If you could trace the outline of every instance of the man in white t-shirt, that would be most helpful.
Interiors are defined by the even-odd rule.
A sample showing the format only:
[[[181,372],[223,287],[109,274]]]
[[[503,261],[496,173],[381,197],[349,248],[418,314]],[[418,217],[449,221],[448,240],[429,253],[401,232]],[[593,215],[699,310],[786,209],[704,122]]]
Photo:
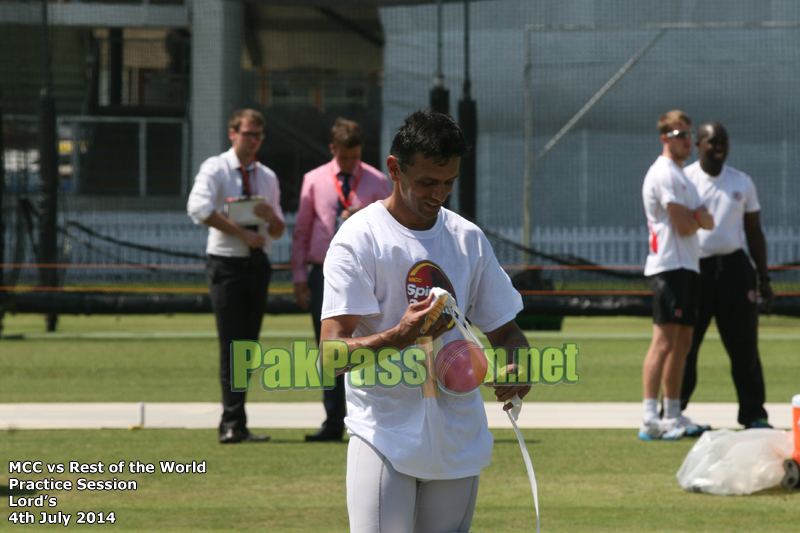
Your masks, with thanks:
[[[387,166],[394,188],[391,196],[352,215],[334,237],[324,263],[325,282],[321,340],[345,340],[351,352],[358,348],[402,350],[416,343],[433,299],[432,287],[445,288],[474,325],[483,330],[492,346],[505,348],[510,353],[529,344],[513,320],[522,307],[521,298],[500,266],[484,234],[477,226],[442,207],[458,175],[460,160],[468,148],[461,131],[450,116],[422,111],[409,115],[393,140]],[[443,391],[438,398],[425,398],[420,387],[398,386],[355,387],[348,378],[346,386],[348,433],[347,498],[351,532],[422,531],[434,533],[469,532],[481,469],[489,465],[493,442],[479,391],[456,395]],[[448,342],[462,337],[456,328],[449,329],[443,316],[424,334]],[[514,385],[496,388],[496,395],[507,411],[515,394],[524,398],[531,386]]]
[[[692,346],[686,360],[681,393],[682,409],[686,407],[697,382],[697,361],[698,351],[712,317],[716,318],[716,325],[731,362],[731,370],[739,402],[738,421],[747,428],[770,428],[764,404],[766,399],[764,379],[758,349],[758,306],[756,294],[756,273],[744,250],[745,241],[757,268],[765,310],[769,312],[774,294],[770,285],[767,263],[767,248],[759,217],[760,207],[755,185],[749,176],[724,164],[729,150],[728,133],[721,124],[712,122],[699,126],[696,141],[700,159],[685,169],[686,176],[694,183],[703,202],[714,214],[715,226],[712,231],[699,229],[701,286],[698,321],[694,329]]]
[[[644,272],[653,291],[653,338],[643,365],[643,401],[644,415],[638,438],[645,440],[676,440],[685,435],[699,435],[709,427],[697,425],[683,415],[680,406],[680,391],[684,361],[691,345],[692,331],[697,315],[697,301],[699,289],[698,242],[696,233],[699,228],[713,229],[713,219],[700,200],[695,187],[683,174],[681,164],[692,154],[691,120],[684,112],[674,110],[663,114],[657,123],[662,145],[662,154],[650,168],[643,183],[643,198],[650,234],[650,248]],[[663,392],[663,419],[659,415],[658,402],[659,392]]]

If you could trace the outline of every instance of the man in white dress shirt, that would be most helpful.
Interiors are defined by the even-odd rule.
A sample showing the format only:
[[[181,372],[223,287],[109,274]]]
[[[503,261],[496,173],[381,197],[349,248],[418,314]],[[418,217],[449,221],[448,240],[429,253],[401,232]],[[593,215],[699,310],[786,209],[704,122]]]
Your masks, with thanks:
[[[207,249],[206,275],[218,330],[223,412],[219,428],[219,442],[225,444],[247,441],[267,441],[269,436],[251,434],[246,425],[245,401],[246,390],[232,390],[230,349],[232,340],[258,340],[272,270],[267,255],[271,250],[272,240],[280,237],[285,229],[284,217],[280,205],[280,193],[278,179],[273,171],[255,159],[263,138],[264,118],[257,110],[242,109],[234,112],[229,121],[229,137],[233,146],[228,151],[208,159],[201,166],[188,200],[187,212],[195,223],[209,226]],[[252,208],[256,219],[243,226],[224,214],[225,204],[242,197],[261,200]]]

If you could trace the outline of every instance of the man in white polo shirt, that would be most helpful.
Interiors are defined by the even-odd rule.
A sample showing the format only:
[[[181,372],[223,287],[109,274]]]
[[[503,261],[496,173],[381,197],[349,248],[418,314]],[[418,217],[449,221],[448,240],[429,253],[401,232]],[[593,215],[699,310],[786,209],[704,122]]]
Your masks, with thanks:
[[[693,327],[696,321],[699,286],[699,247],[696,233],[699,228],[712,229],[714,225],[713,219],[700,200],[695,187],[682,172],[681,165],[692,154],[691,120],[684,112],[674,110],[666,113],[658,120],[658,128],[662,144],[662,154],[650,168],[644,180],[643,198],[650,234],[650,251],[646,261],[645,274],[653,291],[653,338],[643,365],[643,399],[644,415],[638,438],[645,440],[678,440],[685,434],[698,435],[709,428],[698,426],[682,415],[680,404],[680,391],[684,361],[691,345]],[[663,384],[663,420],[658,413],[658,397]]]
[[[770,428],[765,407],[765,387],[758,349],[758,305],[756,295],[756,273],[744,250],[745,239],[750,253],[757,267],[761,294],[768,312],[774,297],[767,266],[767,248],[759,217],[760,207],[755,186],[749,176],[724,164],[729,151],[728,133],[721,124],[713,122],[698,127],[696,144],[699,152],[699,160],[686,168],[685,174],[694,183],[703,202],[714,214],[715,226],[711,231],[701,229],[697,232],[701,250],[700,268],[701,284],[698,321],[694,329],[692,345],[686,360],[681,395],[682,409],[686,407],[697,382],[697,361],[698,351],[712,317],[716,318],[716,325],[731,362],[731,370],[739,402],[738,422],[747,428]]]

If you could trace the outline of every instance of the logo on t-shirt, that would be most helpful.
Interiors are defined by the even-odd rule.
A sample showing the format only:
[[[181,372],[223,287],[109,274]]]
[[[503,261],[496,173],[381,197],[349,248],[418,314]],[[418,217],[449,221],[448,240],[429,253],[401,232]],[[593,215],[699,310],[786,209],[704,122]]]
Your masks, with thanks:
[[[406,293],[409,303],[415,303],[423,300],[427,298],[432,288],[437,287],[448,291],[453,298],[456,298],[454,289],[448,277],[438,265],[430,261],[425,260],[414,264],[410,269],[407,276]]]
[[[418,262],[410,268],[407,276],[406,293],[409,303],[415,303],[426,299],[429,295],[432,288],[437,287],[446,290],[457,301],[454,289],[448,277],[438,265],[428,260]],[[451,318],[446,327],[451,330],[455,325],[455,320]],[[448,315],[447,311],[443,312]]]
[[[740,191],[736,190],[737,191],[733,191],[732,196],[734,200],[738,202],[742,200],[743,196],[743,195]]]

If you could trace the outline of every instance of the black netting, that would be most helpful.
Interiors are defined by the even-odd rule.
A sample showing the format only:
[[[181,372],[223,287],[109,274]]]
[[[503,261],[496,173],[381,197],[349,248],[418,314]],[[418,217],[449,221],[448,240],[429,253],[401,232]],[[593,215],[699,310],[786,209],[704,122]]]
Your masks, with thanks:
[[[434,1],[285,2],[222,0],[132,0],[128,2],[49,2],[47,23],[42,25],[40,2],[0,1],[0,98],[3,139],[3,287],[39,286],[41,191],[38,112],[49,59],[50,87],[57,111],[58,223],[58,283],[68,290],[135,289],[155,293],[204,291],[202,268],[206,229],[193,224],[185,212],[186,197],[201,161],[226,149],[226,116],[238,106],[262,110],[268,122],[259,159],[278,173],[289,229],[274,246],[273,264],[288,266],[293,223],[303,174],[329,159],[328,130],[337,116],[358,120],[367,134],[363,160],[382,169],[392,136],[406,114],[429,104],[435,75],[449,94],[449,111],[455,115],[467,89],[477,108],[477,222],[486,230],[499,259],[533,291],[602,292],[647,292],[640,273],[648,248],[641,194],[642,178],[660,150],[654,124],[663,111],[680,107],[698,123],[714,119],[726,125],[732,141],[729,163],[752,176],[758,188],[771,266],[788,266],[774,271],[773,284],[781,292],[799,290],[800,238],[795,170],[800,162],[798,56],[800,48],[800,8],[796,2],[625,0],[580,2],[500,0],[470,1],[467,21],[464,2],[444,2],[441,17]],[[273,289],[290,291],[291,274],[286,268],[277,270]],[[469,23],[469,79],[465,67],[465,25]],[[456,190],[450,206],[457,211],[463,203]]]

